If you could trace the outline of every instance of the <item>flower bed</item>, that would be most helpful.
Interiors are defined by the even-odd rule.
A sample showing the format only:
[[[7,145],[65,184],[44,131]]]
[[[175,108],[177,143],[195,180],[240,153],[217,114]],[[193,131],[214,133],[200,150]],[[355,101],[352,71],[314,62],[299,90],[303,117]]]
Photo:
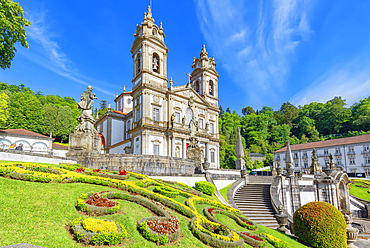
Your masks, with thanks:
[[[162,195],[164,195],[171,198],[176,198],[179,194],[179,192],[175,190],[165,186],[156,186],[153,190],[153,191]]]
[[[106,198],[107,194],[108,193],[99,192],[101,193],[94,193],[90,192],[87,194],[81,194],[79,198],[77,201],[76,206],[77,210],[84,212],[90,215],[98,215],[111,214],[115,213],[119,210],[120,206],[120,203]]]
[[[260,233],[261,236],[265,238],[268,242],[276,248],[284,248],[288,247],[288,243],[286,243],[286,242],[279,239],[269,234],[265,233]]]
[[[122,243],[123,239],[127,236],[127,232],[125,228],[122,224],[113,221],[88,218],[85,219],[80,217],[72,221],[70,225],[73,233],[77,241],[85,244],[102,245],[116,245]]]
[[[245,242],[249,244],[253,247],[263,247],[265,246],[267,241],[264,241],[263,238],[257,235],[246,232],[239,232],[239,233]]]

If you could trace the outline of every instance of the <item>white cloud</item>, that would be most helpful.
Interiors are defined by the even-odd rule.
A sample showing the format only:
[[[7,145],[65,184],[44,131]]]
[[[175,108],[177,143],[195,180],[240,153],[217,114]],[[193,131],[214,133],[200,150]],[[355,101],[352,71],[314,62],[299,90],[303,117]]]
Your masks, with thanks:
[[[244,90],[247,95],[246,100],[262,102],[261,97],[275,97],[285,89],[288,75],[294,59],[294,54],[302,40],[307,40],[312,32],[309,25],[309,20],[307,11],[309,3],[305,3],[295,0],[271,0],[273,2],[233,0],[196,0],[197,14],[202,32],[206,39],[207,43],[217,55],[217,59],[225,68],[233,79],[234,83]],[[262,89],[264,94],[254,94]]]
[[[356,72],[353,65],[349,65],[339,69],[334,69],[322,76],[305,89],[302,90],[291,98],[290,102],[297,106],[308,104],[312,102],[319,102],[324,103],[332,99],[336,96],[340,96],[345,99],[348,106],[350,106],[354,103],[369,96],[370,94],[370,72],[366,71]],[[357,68],[361,68],[360,66],[356,66]]]
[[[42,47],[41,49],[34,49],[30,48],[29,51],[23,53],[27,58],[57,74],[80,84],[87,86],[92,84],[93,88],[108,95],[115,96],[113,93],[96,86],[97,85],[104,87],[110,86],[109,84],[87,77],[79,73],[77,68],[66,54],[62,50],[57,41],[58,36],[50,30],[51,28],[46,24],[49,20],[45,21],[46,12],[44,11],[37,12],[33,11],[25,11],[26,18],[31,22],[30,27],[26,27],[27,37],[34,41]]]

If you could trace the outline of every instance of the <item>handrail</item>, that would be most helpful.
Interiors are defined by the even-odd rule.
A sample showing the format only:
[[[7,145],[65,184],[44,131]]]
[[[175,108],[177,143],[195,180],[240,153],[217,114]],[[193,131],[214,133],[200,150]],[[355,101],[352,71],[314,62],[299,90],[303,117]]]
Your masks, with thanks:
[[[292,226],[293,222],[293,218],[292,217],[286,210],[283,203],[280,200],[280,196],[279,198],[280,193],[279,191],[279,187],[282,188],[281,181],[282,176],[276,176],[273,180],[273,181],[270,188],[270,192],[271,202],[274,209],[276,213],[279,213],[279,209],[278,211],[279,206],[283,206],[284,208],[283,213],[288,216],[288,220],[289,224],[288,226]]]

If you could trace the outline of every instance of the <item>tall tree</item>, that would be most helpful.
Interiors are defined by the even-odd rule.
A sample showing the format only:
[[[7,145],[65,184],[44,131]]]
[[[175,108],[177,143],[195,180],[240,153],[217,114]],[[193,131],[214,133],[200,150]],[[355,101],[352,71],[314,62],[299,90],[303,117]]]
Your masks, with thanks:
[[[42,133],[43,129],[44,117],[44,110],[42,105],[36,96],[31,92],[27,91],[25,92],[21,92],[15,93],[11,96],[10,100],[9,109],[9,118],[7,121],[7,127],[10,129],[16,129],[21,128],[26,129],[33,132]]]
[[[297,118],[299,113],[299,109],[293,105],[289,102],[285,102],[281,107],[279,110],[274,112],[274,117],[278,123],[279,124],[286,124],[290,126],[291,128],[293,125],[293,121]]]
[[[0,63],[0,67],[5,70],[6,68],[10,68],[11,62],[15,55],[16,50],[15,43],[20,42],[22,46],[28,48],[28,44],[26,40],[26,33],[24,29],[25,26],[29,26],[30,22],[26,20],[24,16],[22,7],[17,3],[16,3],[11,0],[0,0]]]
[[[254,109],[250,106],[248,106],[242,109],[242,114],[244,115],[248,115],[254,113],[255,115],[255,113]]]
[[[8,95],[4,93],[0,93],[0,128],[2,129],[4,127],[7,120],[9,116],[9,112],[8,107],[9,103],[9,99]]]
[[[54,138],[55,136],[57,140],[62,142],[68,140],[69,134],[73,132],[74,128],[74,123],[72,109],[68,106],[59,106],[59,107],[49,104],[44,106],[45,113],[44,116],[44,134],[47,135],[52,131]]]

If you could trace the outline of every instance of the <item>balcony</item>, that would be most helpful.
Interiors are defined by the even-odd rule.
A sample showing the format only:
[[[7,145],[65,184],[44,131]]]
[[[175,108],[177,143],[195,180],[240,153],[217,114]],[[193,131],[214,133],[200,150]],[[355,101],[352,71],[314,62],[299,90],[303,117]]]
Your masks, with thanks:
[[[370,152],[370,150],[365,150],[361,151],[361,154],[369,154]]]
[[[370,167],[370,163],[362,163],[361,166],[364,167]]]
[[[336,152],[335,151],[334,156],[341,156],[343,154],[340,152]]]
[[[303,154],[302,158],[308,158],[308,155],[307,154]]]
[[[356,154],[355,151],[348,151],[347,155],[355,155]]]

